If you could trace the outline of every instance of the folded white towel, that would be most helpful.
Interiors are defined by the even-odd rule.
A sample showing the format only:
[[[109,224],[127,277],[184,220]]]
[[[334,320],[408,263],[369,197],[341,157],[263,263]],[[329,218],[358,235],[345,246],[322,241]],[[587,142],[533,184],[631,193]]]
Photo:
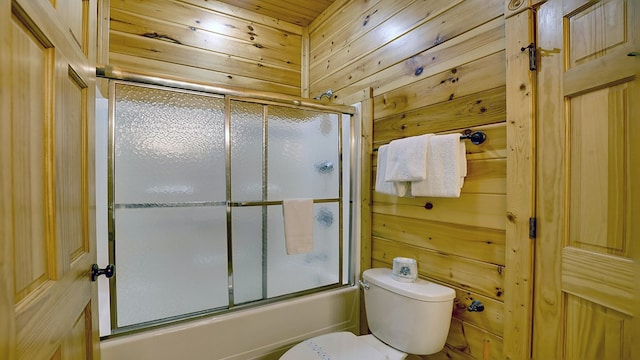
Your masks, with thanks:
[[[409,187],[410,182],[395,182],[385,181],[385,176],[386,170],[389,145],[383,145],[378,148],[377,169],[375,187],[375,191],[381,193],[397,196],[405,196]]]
[[[397,182],[402,181],[413,181],[424,180],[426,177],[426,160],[427,148],[431,134],[411,137],[390,141],[387,159],[387,163],[385,175],[385,180]]]
[[[416,181],[411,183],[411,192],[413,196],[449,197],[459,197],[460,193],[467,171],[465,144],[460,141],[460,134],[450,134],[446,135],[433,136],[429,140],[426,161],[426,179],[421,181]]]
[[[308,253],[313,251],[313,199],[287,199],[283,201],[283,212],[285,235],[286,254],[290,255]]]

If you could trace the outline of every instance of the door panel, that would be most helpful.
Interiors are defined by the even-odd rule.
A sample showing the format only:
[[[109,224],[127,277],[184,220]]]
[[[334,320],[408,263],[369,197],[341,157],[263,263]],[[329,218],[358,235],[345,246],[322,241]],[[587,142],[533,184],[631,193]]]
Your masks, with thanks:
[[[47,235],[46,204],[40,200],[46,198],[45,175],[45,143],[41,140],[45,137],[47,125],[45,122],[47,110],[47,98],[48,76],[52,67],[52,50],[47,39],[40,37],[28,28],[20,18],[12,16],[11,29],[14,59],[29,59],[29,61],[15,61],[12,70],[12,83],[23,83],[31,86],[14,87],[11,106],[14,113],[21,114],[18,123],[11,127],[12,142],[23,145],[14,147],[12,154],[12,170],[14,178],[23,180],[13,182],[12,200],[14,204],[13,246],[14,250],[15,300],[20,301],[52,277],[50,265],[55,258],[50,256],[47,250],[50,239]]]
[[[94,56],[96,19],[96,1],[81,1],[16,0],[0,2],[0,33],[10,35],[2,44],[7,46],[2,58],[1,78],[4,85],[0,100],[9,106],[3,107],[2,127],[0,189],[0,205],[2,224],[0,235],[0,320],[0,359],[98,359],[97,308],[97,285],[90,280],[90,269],[96,258],[95,241],[94,163],[93,159],[95,76]],[[81,25],[84,50],[74,38],[78,21]],[[70,12],[81,18],[68,22]],[[68,6],[80,6],[80,13]]]
[[[632,338],[639,336],[631,330],[637,323],[637,268],[640,257],[637,219],[640,214],[640,203],[637,190],[640,148],[633,139],[634,134],[639,134],[640,98],[640,58],[626,55],[640,49],[640,9],[637,1],[625,0],[587,1],[583,0],[552,0],[542,4],[538,12],[538,43],[540,54],[538,121],[538,199],[537,213],[541,224],[536,252],[536,278],[535,295],[538,300],[534,308],[534,359],[631,359],[640,356]]]
[[[569,295],[567,299],[567,338],[565,359],[631,359],[628,346],[631,342],[630,319],[629,317],[597,304],[583,299],[577,296]]]

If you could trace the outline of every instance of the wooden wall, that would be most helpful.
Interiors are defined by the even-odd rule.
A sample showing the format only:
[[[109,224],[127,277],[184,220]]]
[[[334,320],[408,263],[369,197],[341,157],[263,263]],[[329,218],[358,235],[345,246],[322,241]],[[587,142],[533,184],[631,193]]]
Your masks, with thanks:
[[[503,357],[505,278],[506,180],[506,71],[504,1],[490,0],[485,1],[437,0],[424,1],[362,0],[338,0],[309,26],[309,75],[310,95],[315,96],[332,88],[334,102],[351,103],[373,94],[373,139],[374,155],[371,176],[375,180],[375,149],[395,139],[422,134],[459,132],[468,128],[485,131],[489,140],[478,146],[466,142],[468,173],[460,198],[403,198],[373,193],[371,227],[372,235],[370,266],[390,267],[395,256],[417,257],[420,276],[453,287],[457,293],[455,312],[446,347],[442,352],[424,359],[494,359]],[[486,308],[483,312],[470,312],[466,310],[472,300],[480,300]]]
[[[142,71],[158,76],[179,78],[191,81],[209,82],[292,95],[300,95],[301,81],[302,39],[303,27],[216,1],[198,0],[173,0],[163,1],[160,7],[158,2],[110,0],[109,64],[131,71]]]
[[[362,232],[371,232],[371,242],[363,245],[370,251],[362,261],[363,265],[390,267],[395,256],[417,257],[421,276],[454,288],[457,294],[454,316],[445,350],[424,359],[503,359],[503,337],[514,336],[504,330],[510,312],[504,299],[510,295],[505,255],[507,228],[507,173],[506,70],[504,0],[337,0],[306,28],[214,1],[198,0],[172,0],[157,8],[142,2],[111,0],[109,64],[130,70],[289,94],[314,97],[332,88],[334,103],[352,104],[362,100],[372,104],[373,126],[371,138],[374,150],[394,139],[428,133],[460,132],[468,128],[485,131],[489,139],[479,147],[466,141],[468,172],[460,199],[400,198],[374,193],[365,207],[372,209],[371,221]],[[482,313],[466,311],[472,300],[480,300],[486,308]],[[371,178],[376,179],[375,150],[371,159]]]

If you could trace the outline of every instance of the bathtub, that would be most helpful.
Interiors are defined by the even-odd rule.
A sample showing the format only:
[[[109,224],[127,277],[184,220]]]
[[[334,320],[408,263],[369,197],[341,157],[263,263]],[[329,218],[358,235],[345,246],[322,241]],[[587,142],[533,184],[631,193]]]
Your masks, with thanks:
[[[304,339],[329,332],[345,330],[357,333],[359,322],[359,292],[357,287],[348,287],[305,296],[294,299],[164,327],[130,335],[124,335],[101,341],[101,360],[188,360],[206,359],[211,360],[276,359],[292,346]]]

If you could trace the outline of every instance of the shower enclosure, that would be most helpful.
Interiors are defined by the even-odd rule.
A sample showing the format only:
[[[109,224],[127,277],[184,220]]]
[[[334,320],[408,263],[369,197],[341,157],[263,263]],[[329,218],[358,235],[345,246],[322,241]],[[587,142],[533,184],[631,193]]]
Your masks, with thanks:
[[[357,122],[352,107],[313,104],[263,93],[245,94],[241,91],[148,78],[129,78],[124,80],[109,80],[109,177],[108,194],[109,258],[116,268],[116,275],[110,281],[111,334],[120,333],[183,319],[230,311],[351,284],[354,278],[352,263],[352,193],[354,185]],[[285,249],[282,203],[286,199],[313,199],[313,252],[288,256]]]

